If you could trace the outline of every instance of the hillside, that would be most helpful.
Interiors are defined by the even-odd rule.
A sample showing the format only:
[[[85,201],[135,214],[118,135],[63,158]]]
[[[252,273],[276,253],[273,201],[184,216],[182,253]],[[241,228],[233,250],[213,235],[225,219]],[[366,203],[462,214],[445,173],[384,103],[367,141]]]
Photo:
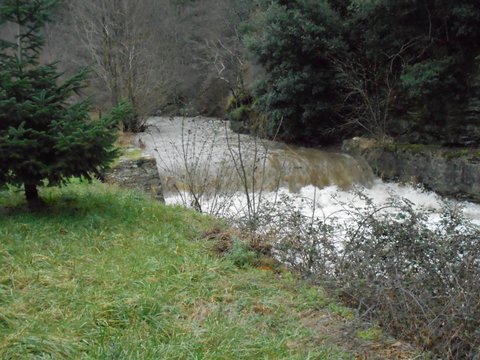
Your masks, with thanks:
[[[214,251],[216,240],[207,240],[205,234],[224,231],[217,221],[179,207],[167,207],[151,201],[136,193],[121,191],[99,184],[75,184],[61,190],[55,189],[44,190],[43,195],[50,209],[39,214],[30,213],[21,206],[21,196],[13,192],[0,192],[0,358],[5,359],[267,359],[351,359],[364,357],[373,358],[410,358],[407,346],[384,337],[377,328],[361,326],[349,310],[328,299],[320,289],[306,283],[293,274],[268,260],[260,261],[239,245],[231,252],[222,255]]]

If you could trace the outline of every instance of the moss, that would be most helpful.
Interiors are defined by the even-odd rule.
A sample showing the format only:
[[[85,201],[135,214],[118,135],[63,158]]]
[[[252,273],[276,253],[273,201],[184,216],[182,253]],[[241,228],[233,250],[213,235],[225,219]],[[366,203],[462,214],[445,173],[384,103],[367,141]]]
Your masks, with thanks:
[[[134,160],[140,159],[144,154],[143,150],[139,148],[129,148],[124,150],[123,150],[121,158],[125,159]]]
[[[142,149],[138,148],[121,148],[121,155],[113,161],[111,167],[115,167],[123,160],[136,160],[141,159],[144,155],[144,153]]]
[[[431,153],[436,150],[440,148],[438,147],[433,145],[417,144],[401,143],[403,144],[391,143],[393,144],[388,144],[384,146],[384,149],[395,152],[400,151],[406,153],[416,154],[420,154]]]
[[[468,161],[480,161],[480,149],[471,149],[465,148],[463,149],[451,149],[443,150],[441,154],[441,156],[448,160],[463,158]]]
[[[379,341],[381,338],[383,334],[381,329],[375,326],[370,328],[363,330],[357,332],[357,337],[362,340],[369,341]]]
[[[392,144],[387,144],[380,147],[384,150],[395,153],[399,152],[416,155],[419,154],[437,155],[448,160],[463,158],[468,161],[480,161],[480,149],[464,148],[457,149],[445,148],[437,145],[415,144],[401,143],[403,144],[394,143],[390,143]]]

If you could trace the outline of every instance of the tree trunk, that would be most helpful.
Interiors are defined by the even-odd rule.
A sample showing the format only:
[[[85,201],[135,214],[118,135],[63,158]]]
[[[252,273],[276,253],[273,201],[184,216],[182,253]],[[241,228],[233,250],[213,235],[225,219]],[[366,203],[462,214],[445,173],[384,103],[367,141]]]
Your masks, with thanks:
[[[39,196],[38,192],[37,185],[36,183],[26,183],[24,184],[25,194],[28,206],[31,210],[37,210],[43,207],[44,203],[43,202]]]

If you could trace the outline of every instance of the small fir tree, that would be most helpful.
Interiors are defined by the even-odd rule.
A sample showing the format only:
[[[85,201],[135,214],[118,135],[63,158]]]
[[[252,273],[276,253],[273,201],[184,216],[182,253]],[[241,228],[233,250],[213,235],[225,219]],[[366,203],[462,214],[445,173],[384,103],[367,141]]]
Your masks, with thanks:
[[[39,63],[39,55],[45,41],[40,31],[49,19],[57,0],[0,0],[0,26],[13,26],[18,30],[14,39],[0,39],[0,186],[7,184],[24,186],[26,199],[31,208],[39,207],[42,203],[38,193],[38,185],[63,185],[72,177],[81,177],[91,179],[93,175],[104,170],[116,155],[117,151],[113,146],[117,135],[116,124],[118,117],[116,113],[98,120],[90,120],[90,101],[81,101],[71,105],[71,97],[84,86],[87,71],[82,71],[62,83],[59,82],[60,74],[55,63],[44,65]]]

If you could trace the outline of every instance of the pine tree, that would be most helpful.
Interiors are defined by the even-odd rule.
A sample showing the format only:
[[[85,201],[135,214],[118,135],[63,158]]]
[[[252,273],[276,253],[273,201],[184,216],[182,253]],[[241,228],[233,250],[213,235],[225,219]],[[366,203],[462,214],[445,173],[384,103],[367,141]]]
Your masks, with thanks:
[[[63,185],[72,177],[81,177],[91,179],[93,175],[104,170],[117,154],[113,144],[116,139],[116,116],[109,116],[95,121],[90,119],[90,104],[88,100],[71,104],[72,96],[83,88],[87,72],[82,71],[62,82],[55,62],[44,65],[39,62],[39,56],[45,41],[40,30],[49,20],[57,0],[0,0],[0,26],[7,24],[16,26],[17,32],[14,40],[0,39],[0,186],[7,184],[23,186],[28,204],[32,209],[42,204],[37,188],[42,185]]]

